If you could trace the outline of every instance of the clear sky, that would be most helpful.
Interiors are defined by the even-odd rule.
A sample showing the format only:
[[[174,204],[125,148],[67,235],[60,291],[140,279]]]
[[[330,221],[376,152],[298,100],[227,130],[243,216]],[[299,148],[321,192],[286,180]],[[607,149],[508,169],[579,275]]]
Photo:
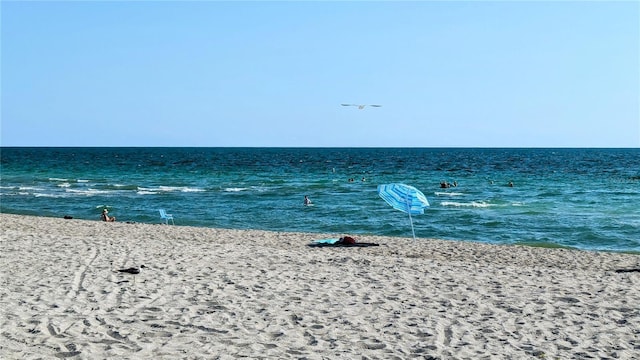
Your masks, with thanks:
[[[168,146],[399,147],[640,147],[640,1],[434,2],[334,2],[145,2],[110,1],[100,2],[0,2],[1,20],[1,140],[2,146]],[[342,107],[340,103],[381,104],[379,108]]]

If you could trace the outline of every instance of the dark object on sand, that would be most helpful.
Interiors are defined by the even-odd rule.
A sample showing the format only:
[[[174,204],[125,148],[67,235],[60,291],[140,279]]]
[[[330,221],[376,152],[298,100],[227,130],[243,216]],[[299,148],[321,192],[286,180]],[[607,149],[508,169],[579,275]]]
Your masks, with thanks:
[[[135,267],[133,267],[117,270],[120,272],[132,274],[139,274],[141,269],[146,267],[143,265],[142,264],[139,268]]]
[[[638,272],[640,272],[640,268],[635,268],[633,269],[616,269],[615,272],[618,273]]]
[[[73,219],[73,217],[69,215],[66,215],[62,218],[67,219]]]
[[[126,273],[134,275],[136,275],[140,273],[142,268],[146,268],[145,267],[144,265],[140,265],[140,267],[133,267],[121,269],[117,270],[122,273]],[[136,276],[133,276],[133,283],[135,286],[136,282]],[[121,282],[128,282],[128,280],[125,280]]]
[[[346,245],[352,245],[356,243],[356,241],[353,237],[347,236],[340,238],[338,242],[339,243]]]
[[[380,245],[376,243],[367,243],[357,242],[354,238],[347,236],[337,239],[325,239],[317,240],[307,245],[313,247],[361,247],[376,246]]]

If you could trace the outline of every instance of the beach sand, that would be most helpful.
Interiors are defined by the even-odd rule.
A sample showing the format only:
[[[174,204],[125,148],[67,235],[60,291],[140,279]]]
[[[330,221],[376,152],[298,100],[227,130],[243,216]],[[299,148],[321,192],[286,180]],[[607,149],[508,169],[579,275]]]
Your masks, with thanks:
[[[619,269],[640,269],[639,255],[418,239],[356,236],[357,241],[379,243],[378,247],[346,248],[310,248],[309,241],[337,235],[231,230],[147,224],[110,223],[0,214],[1,319],[0,354],[1,359],[71,358],[76,359],[452,359],[640,359],[640,272],[615,272]],[[137,276],[116,270],[141,265],[145,266]]]

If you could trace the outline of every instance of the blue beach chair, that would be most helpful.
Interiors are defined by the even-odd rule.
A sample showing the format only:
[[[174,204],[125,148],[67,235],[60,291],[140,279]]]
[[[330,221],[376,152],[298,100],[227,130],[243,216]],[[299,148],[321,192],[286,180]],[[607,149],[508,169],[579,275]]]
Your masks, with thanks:
[[[169,214],[168,215],[164,209],[159,209],[159,211],[161,219],[163,219],[166,225],[167,224],[168,226],[168,221],[171,220],[172,224],[175,225],[173,215]]]

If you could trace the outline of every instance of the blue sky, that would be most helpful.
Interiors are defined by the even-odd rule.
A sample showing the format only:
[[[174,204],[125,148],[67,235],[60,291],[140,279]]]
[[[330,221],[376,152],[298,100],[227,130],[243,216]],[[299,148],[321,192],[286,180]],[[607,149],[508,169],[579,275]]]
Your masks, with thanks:
[[[1,2],[1,141],[3,146],[169,146],[400,147],[640,147],[640,2],[614,2],[169,2]],[[380,108],[341,107],[341,103],[382,104]]]

